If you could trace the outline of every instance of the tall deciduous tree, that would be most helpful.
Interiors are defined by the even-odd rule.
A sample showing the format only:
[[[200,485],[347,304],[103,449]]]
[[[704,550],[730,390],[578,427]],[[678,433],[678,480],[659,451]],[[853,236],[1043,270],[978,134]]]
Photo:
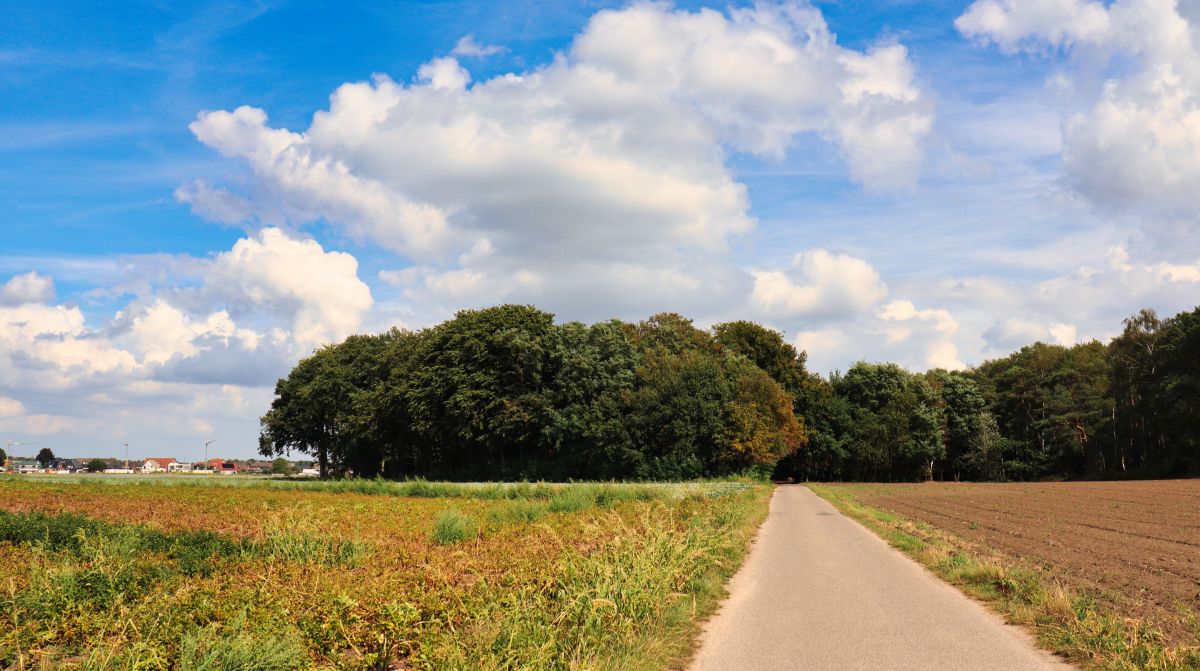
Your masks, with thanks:
[[[35,458],[42,468],[47,468],[50,464],[56,460],[56,458],[53,452],[50,448],[43,447],[38,452]]]

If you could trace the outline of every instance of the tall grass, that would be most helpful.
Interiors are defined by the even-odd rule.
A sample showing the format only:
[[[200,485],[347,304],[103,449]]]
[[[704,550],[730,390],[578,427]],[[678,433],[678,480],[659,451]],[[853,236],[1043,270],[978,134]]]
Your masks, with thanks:
[[[239,631],[240,622],[230,627],[232,633],[218,633],[212,627],[190,633],[181,640],[177,671],[290,671],[300,668],[305,663],[306,653],[294,635],[260,635]]]
[[[478,527],[472,518],[452,509],[444,510],[437,518],[431,536],[431,540],[440,545],[454,545],[475,537],[478,531]]]
[[[73,513],[50,514],[38,512],[16,513],[0,510],[0,541],[7,541],[15,545],[31,545],[48,552],[64,552],[81,556],[101,541],[108,541],[106,547],[121,547],[123,553],[132,556],[148,553],[159,554],[173,561],[183,574],[206,574],[213,569],[213,560],[258,557],[303,563],[332,564],[355,564],[366,552],[365,545],[352,541],[339,541],[324,537],[301,511],[292,511],[265,522],[263,537],[256,539],[235,539],[207,530],[186,530],[164,531],[141,525],[109,523]]]
[[[547,503],[539,501],[526,501],[519,500],[510,502],[506,505],[489,511],[488,516],[489,522],[499,525],[508,524],[531,524],[539,520],[550,511],[550,507]]]
[[[400,481],[377,479],[354,479],[328,480],[259,478],[255,477],[124,476],[57,476],[53,482],[83,486],[134,485],[139,486],[168,487],[266,488],[289,491],[306,491],[423,498],[452,498],[498,500],[551,500],[561,496],[591,496],[601,505],[630,500],[674,500],[696,497],[712,498],[726,496],[745,490],[750,484],[739,480],[705,481],[686,483],[622,483],[612,482],[562,483],[528,482],[502,483],[470,483],[429,481],[420,478]],[[32,476],[11,476],[12,481],[28,481]],[[581,489],[591,494],[576,494]]]
[[[311,519],[301,511],[291,511],[268,520],[264,525],[262,537],[248,542],[246,546],[246,553],[251,556],[257,556],[299,563],[326,565],[341,564],[351,566],[356,566],[367,553],[367,548],[363,543],[350,540],[336,540],[321,533]]]
[[[566,550],[549,574],[555,576],[551,583],[516,590],[502,584],[484,583],[470,598],[467,619],[429,634],[420,659],[430,668],[469,671],[498,671],[502,669],[646,671],[680,667],[689,655],[701,619],[715,608],[724,591],[724,584],[741,562],[749,539],[765,515],[769,489],[759,488],[722,501],[718,507],[685,506],[682,510],[658,503],[643,512],[634,526],[628,526],[616,512],[599,515],[592,524],[597,541]]]

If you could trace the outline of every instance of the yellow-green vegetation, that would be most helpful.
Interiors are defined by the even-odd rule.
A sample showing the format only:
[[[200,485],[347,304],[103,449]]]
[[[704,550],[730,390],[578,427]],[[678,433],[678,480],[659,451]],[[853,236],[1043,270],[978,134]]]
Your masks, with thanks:
[[[948,582],[989,605],[1007,619],[1030,629],[1044,648],[1063,655],[1084,668],[1111,671],[1182,671],[1200,669],[1200,645],[1171,645],[1163,634],[1143,621],[1127,618],[1098,605],[1088,594],[1065,588],[1054,576],[1050,567],[1042,567],[1028,561],[1012,559],[926,523],[909,520],[892,512],[865,505],[858,498],[870,485],[808,484],[810,489]],[[1196,623],[1197,637],[1200,641],[1200,622]]]
[[[0,669],[572,669],[667,669],[681,664],[690,653],[700,620],[716,606],[725,582],[740,563],[751,534],[766,515],[769,487],[738,482],[667,485],[575,484],[464,485],[439,483],[239,483],[169,479],[130,481],[12,477],[0,482]]]

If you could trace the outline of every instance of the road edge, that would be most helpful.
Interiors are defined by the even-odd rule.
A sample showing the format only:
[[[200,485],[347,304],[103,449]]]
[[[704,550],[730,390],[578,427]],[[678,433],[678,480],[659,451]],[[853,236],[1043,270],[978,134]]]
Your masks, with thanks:
[[[859,501],[848,488],[838,493],[839,484],[805,483],[808,489],[846,516],[942,581],[1026,633],[1038,649],[1081,668],[1114,669],[1134,668],[1179,671],[1200,668],[1200,645],[1170,648],[1159,644],[1156,631],[1145,623],[1130,621],[1098,611],[1085,595],[1071,591],[1040,569],[1013,560],[932,525],[915,522],[893,512],[875,508]]]

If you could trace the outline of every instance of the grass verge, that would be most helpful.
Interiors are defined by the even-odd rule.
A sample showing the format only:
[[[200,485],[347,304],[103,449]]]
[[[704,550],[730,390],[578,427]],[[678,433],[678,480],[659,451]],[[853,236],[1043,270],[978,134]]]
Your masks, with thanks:
[[[1159,631],[1144,622],[1101,611],[1088,595],[1068,590],[1043,569],[1004,557],[928,524],[911,521],[893,513],[865,505],[856,498],[852,489],[843,486],[810,484],[808,488],[949,583],[990,606],[1009,621],[1029,628],[1044,648],[1061,655],[1084,668],[1107,671],[1194,671],[1200,668],[1200,645],[1169,646]]]
[[[471,613],[458,624],[430,629],[417,666],[460,671],[496,671],[507,669],[618,671],[655,671],[682,668],[694,651],[701,625],[726,594],[725,585],[743,561],[751,538],[766,516],[771,489],[767,487],[746,488],[715,506],[698,504],[675,507],[655,501],[634,520],[609,511],[598,512],[589,525],[587,549],[568,548],[556,562],[549,581],[517,590],[504,583],[483,583],[463,601]]]

